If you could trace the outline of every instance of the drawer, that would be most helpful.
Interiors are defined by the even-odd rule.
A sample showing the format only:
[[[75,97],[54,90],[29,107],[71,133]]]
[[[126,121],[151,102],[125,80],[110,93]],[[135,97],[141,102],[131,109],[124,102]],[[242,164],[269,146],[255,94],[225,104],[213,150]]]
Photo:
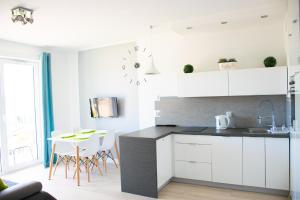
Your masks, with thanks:
[[[181,143],[188,143],[205,144],[213,144],[213,137],[215,136],[211,136],[195,135],[174,135],[174,140],[176,144],[176,142]]]
[[[202,162],[211,163],[211,151],[212,145],[201,144],[191,143],[181,143],[175,142],[174,148],[175,154],[175,160],[178,161],[189,161]]]
[[[190,179],[207,181],[211,181],[212,180],[211,175],[211,164],[209,163],[199,163],[195,162],[179,161],[175,161],[175,177],[182,178]]]

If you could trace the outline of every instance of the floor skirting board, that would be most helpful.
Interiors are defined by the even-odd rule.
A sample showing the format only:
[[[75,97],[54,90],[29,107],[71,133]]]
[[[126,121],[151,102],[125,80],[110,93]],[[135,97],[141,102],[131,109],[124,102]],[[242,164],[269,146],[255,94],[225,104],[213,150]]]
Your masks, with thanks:
[[[248,186],[237,185],[220,183],[206,181],[202,181],[189,179],[179,178],[173,177],[170,181],[181,183],[193,184],[198,185],[202,185],[212,187],[222,188],[238,190],[251,192],[255,192],[269,194],[284,196],[286,197],[289,196],[289,191],[284,190],[280,190],[264,188]]]

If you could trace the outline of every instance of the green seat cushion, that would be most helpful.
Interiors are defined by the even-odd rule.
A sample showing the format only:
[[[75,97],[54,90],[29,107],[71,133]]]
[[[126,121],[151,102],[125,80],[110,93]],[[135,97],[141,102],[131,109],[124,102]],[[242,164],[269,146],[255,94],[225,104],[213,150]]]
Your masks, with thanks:
[[[0,177],[0,191],[1,191],[8,188],[8,187]]]

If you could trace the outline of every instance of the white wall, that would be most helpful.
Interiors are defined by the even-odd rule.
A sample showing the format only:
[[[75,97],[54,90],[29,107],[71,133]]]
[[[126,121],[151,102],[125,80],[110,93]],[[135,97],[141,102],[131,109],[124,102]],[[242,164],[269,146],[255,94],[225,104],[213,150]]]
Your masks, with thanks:
[[[127,79],[123,77],[124,73],[122,69],[123,62],[123,57],[128,57],[128,50],[131,49],[132,55],[131,60],[135,60],[137,58],[133,53],[133,48],[136,43],[127,43],[129,44],[124,44],[90,50],[79,52],[79,86],[80,106],[81,124],[83,128],[112,129],[124,132],[129,132],[138,129],[138,91],[136,86],[129,83],[129,77],[135,79],[137,78],[137,73],[132,65],[129,67]],[[117,97],[119,102],[119,108],[120,116],[117,118],[102,118],[94,119],[90,117],[89,103],[89,99],[94,97]]]
[[[13,42],[0,39],[0,56],[6,57],[21,58],[33,60],[38,60],[42,49],[41,47],[33,46],[20,43]]]
[[[289,0],[288,3],[288,12],[286,17],[285,34],[287,58],[288,66],[295,66],[300,65],[300,41],[299,20],[299,0]],[[297,20],[296,23],[293,23],[294,20]]]
[[[51,53],[52,71],[53,102],[55,128],[62,130],[70,130],[77,127],[80,127],[79,112],[78,80],[78,56],[77,52],[73,51],[65,50],[54,48],[47,48],[23,44],[4,40],[0,40],[0,57],[7,57],[27,59],[34,60],[39,60],[42,52],[46,51]]]
[[[286,59],[284,39],[284,26],[283,21],[275,21],[269,24],[245,27],[228,31],[223,31],[207,33],[203,34],[198,32],[181,35],[167,29],[154,29],[153,42],[153,55],[156,66],[161,73],[153,77],[149,77],[149,84],[144,88],[140,88],[139,93],[140,105],[139,109],[140,115],[140,127],[143,128],[155,125],[154,114],[154,101],[159,96],[177,96],[177,78],[178,73],[182,73],[182,69],[185,64],[191,64],[195,67],[195,72],[202,71],[218,70],[218,65],[217,63],[219,58],[237,58],[240,68],[248,68],[263,67],[263,61],[265,57],[270,56],[276,57],[279,66],[286,66]],[[139,38],[137,42],[138,46],[149,47],[149,36]],[[139,53],[137,56],[141,63],[147,63],[147,59]],[[141,72],[140,76],[144,76]]]
[[[52,80],[53,98],[54,122],[56,130],[71,131],[74,129],[80,128],[79,98],[78,79],[78,53],[75,51],[71,51],[58,48],[52,48],[47,50],[51,53]]]

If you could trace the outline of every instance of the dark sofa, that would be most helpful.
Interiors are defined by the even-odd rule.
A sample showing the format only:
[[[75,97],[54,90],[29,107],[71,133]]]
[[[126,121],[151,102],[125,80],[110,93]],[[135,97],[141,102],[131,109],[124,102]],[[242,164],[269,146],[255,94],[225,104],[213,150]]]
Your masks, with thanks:
[[[9,186],[6,190],[0,191],[0,200],[57,200],[47,192],[42,191],[42,185],[40,182],[32,181],[24,183],[18,184],[8,181],[4,180],[4,182]]]

